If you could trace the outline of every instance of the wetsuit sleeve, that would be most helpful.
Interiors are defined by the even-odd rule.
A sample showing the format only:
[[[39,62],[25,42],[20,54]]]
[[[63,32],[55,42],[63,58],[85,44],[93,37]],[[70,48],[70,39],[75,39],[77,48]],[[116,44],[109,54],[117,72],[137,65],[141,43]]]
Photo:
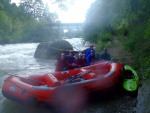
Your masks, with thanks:
[[[86,66],[87,65],[85,60],[83,58],[82,60],[83,66]]]
[[[108,53],[108,59],[106,60],[110,61],[111,59],[110,55]]]
[[[72,57],[72,63],[75,63],[75,59],[76,58]]]
[[[75,65],[76,63],[77,67],[81,67],[81,65],[79,63],[79,59],[77,57],[75,60]]]
[[[101,52],[100,56],[100,60],[103,60],[103,54]]]
[[[86,58],[87,58],[90,53],[90,49],[87,49],[85,54]]]
[[[86,61],[87,65],[90,65],[91,63],[91,59],[90,55],[88,55]]]

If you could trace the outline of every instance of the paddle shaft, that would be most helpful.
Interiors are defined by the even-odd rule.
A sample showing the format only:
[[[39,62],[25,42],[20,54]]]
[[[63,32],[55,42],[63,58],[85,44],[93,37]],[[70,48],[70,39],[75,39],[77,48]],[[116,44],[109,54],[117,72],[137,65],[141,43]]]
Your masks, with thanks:
[[[83,72],[81,72],[68,78],[66,82],[71,82],[81,77],[86,74],[91,72],[93,70],[87,70]]]

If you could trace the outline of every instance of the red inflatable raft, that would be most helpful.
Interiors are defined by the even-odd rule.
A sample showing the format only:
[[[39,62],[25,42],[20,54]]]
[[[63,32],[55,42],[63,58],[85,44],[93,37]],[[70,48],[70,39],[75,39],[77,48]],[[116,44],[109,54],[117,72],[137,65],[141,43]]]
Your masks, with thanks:
[[[75,87],[79,89],[83,89],[87,91],[87,92],[91,92],[99,90],[103,90],[109,88],[111,88],[117,84],[120,80],[120,79],[123,75],[123,65],[119,63],[116,63],[104,61],[105,62],[99,62],[93,65],[85,67],[67,71],[57,72],[47,74],[39,75],[12,75],[7,78],[4,82],[4,84],[2,88],[2,92],[5,97],[13,101],[20,103],[24,103],[29,104],[29,103],[48,102],[54,102],[56,98],[55,97],[58,92],[57,89],[61,89],[61,91],[65,91],[63,89],[67,88],[68,87]]]

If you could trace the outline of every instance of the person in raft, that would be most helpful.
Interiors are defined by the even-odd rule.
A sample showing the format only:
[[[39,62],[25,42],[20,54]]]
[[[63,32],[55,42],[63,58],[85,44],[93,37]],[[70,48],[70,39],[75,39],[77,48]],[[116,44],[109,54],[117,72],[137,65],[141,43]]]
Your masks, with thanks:
[[[85,54],[82,54],[82,58],[86,64],[85,66],[87,66],[86,59],[86,58]]]
[[[88,55],[86,59],[88,60],[86,60],[87,66],[88,66],[92,64],[95,58],[95,52],[92,50],[91,50],[89,55]]]
[[[87,58],[90,53],[90,52],[92,49],[95,56],[95,51],[93,47],[95,46],[92,44],[91,43],[88,49],[87,49],[85,53],[86,57]]]
[[[83,57],[82,53],[79,53],[75,60],[75,61],[77,68],[83,67],[86,66],[86,62],[85,61],[82,57]]]
[[[73,69],[76,68],[75,59],[73,50],[70,50],[69,53],[69,55],[66,55],[67,66],[67,70]]]
[[[107,51],[107,48],[104,48],[102,53],[100,55],[100,60],[104,60],[109,61],[111,60],[111,56],[110,55]]]
[[[56,69],[55,67],[55,72],[61,71],[65,71],[67,68],[67,61],[65,53],[61,53],[61,55],[59,59],[58,57],[56,64],[55,62]]]
[[[96,62],[100,61],[100,57],[99,53],[96,52],[95,54],[95,58],[93,59],[92,63],[96,63]]]

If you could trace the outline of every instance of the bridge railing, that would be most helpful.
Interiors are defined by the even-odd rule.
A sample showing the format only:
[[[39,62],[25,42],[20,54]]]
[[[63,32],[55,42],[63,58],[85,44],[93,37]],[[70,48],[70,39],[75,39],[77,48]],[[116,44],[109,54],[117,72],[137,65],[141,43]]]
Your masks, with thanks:
[[[48,25],[53,29],[82,29],[83,25],[83,23],[53,23]]]

